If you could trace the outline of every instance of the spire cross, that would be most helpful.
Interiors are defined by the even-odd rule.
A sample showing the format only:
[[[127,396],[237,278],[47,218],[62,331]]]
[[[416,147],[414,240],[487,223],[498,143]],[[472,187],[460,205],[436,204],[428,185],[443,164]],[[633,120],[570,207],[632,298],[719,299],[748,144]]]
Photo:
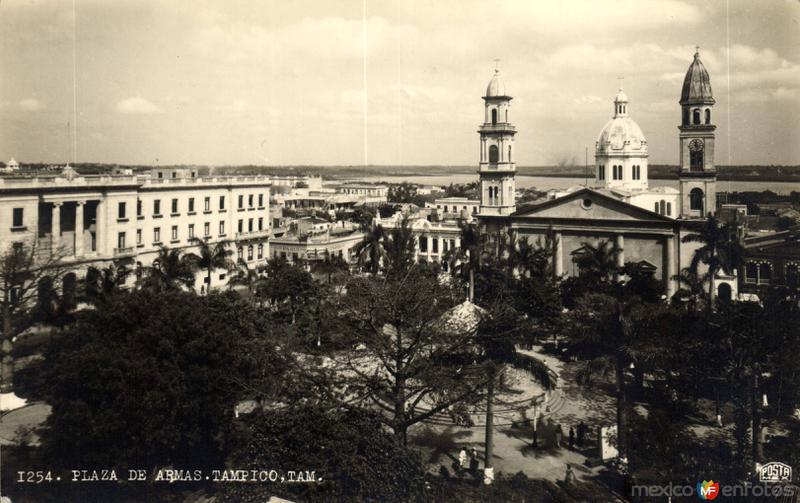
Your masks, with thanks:
[[[501,59],[497,58],[495,59],[494,60],[496,64],[495,69],[495,70],[499,70],[499,64],[500,60]]]
[[[619,85],[620,91],[622,88],[622,82],[624,79],[623,75],[622,76],[617,77],[617,81],[618,80],[620,84]]]

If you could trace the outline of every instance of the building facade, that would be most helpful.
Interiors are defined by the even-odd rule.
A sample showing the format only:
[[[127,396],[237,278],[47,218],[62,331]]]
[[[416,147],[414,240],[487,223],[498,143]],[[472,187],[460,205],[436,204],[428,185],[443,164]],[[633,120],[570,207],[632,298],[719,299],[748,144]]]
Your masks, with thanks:
[[[69,167],[59,175],[43,177],[0,177],[0,214],[12,225],[0,227],[0,244],[4,250],[15,243],[36,243],[40,251],[57,254],[80,275],[90,267],[103,267],[113,262],[120,262],[134,267],[151,265],[162,246],[191,251],[193,238],[206,239],[211,243],[229,239],[236,256],[255,265],[259,253],[247,254],[249,248],[264,250],[263,257],[267,257],[270,231],[269,206],[270,181],[263,177],[198,177],[190,171],[155,172],[146,177],[98,175],[81,177]],[[212,287],[226,284],[226,270],[212,276]],[[207,278],[199,272],[197,284],[199,288]]]
[[[516,128],[511,124],[509,114],[512,98],[506,92],[505,84],[501,77],[497,68],[487,87],[484,99],[484,123],[479,127],[480,145],[479,167],[480,215],[511,215],[515,209],[515,184],[514,139]]]

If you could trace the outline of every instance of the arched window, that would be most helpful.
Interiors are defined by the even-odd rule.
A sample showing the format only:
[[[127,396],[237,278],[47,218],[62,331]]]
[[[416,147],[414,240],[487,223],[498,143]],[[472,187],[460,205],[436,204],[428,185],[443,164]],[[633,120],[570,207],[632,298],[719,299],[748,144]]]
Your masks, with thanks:
[[[659,213],[659,203],[657,200],[654,204],[654,211],[655,213]]]
[[[599,165],[598,168],[598,180],[604,180],[605,178],[605,172],[604,165]]]
[[[664,200],[661,200],[659,203],[659,214],[664,215],[666,211],[666,204]]]
[[[507,124],[508,120],[508,108],[506,108],[505,111],[505,121]]]
[[[492,123],[492,124],[496,124],[497,122],[497,109],[492,109],[491,113]]]
[[[772,277],[772,271],[771,264],[764,262],[759,265],[759,271],[758,284],[770,284]]]
[[[489,163],[492,164],[497,164],[499,157],[499,151],[497,146],[492,144],[489,148]]]
[[[699,188],[695,188],[690,191],[689,195],[690,203],[690,210],[698,210],[703,211],[703,191]]]
[[[509,144],[508,149],[508,157],[507,161],[510,162],[512,161],[512,148]]]
[[[667,216],[671,216],[671,202],[667,202],[666,205],[666,214]]]
[[[718,297],[720,301],[726,302],[730,302],[732,299],[732,290],[731,286],[727,283],[721,283],[718,288]]]
[[[700,117],[700,113],[699,109],[695,109],[694,111],[693,109],[693,124],[700,124],[701,122]]]
[[[711,122],[711,113],[710,109],[706,109],[705,112],[705,124],[710,124]]]
[[[689,123],[689,110],[684,108],[682,112],[682,124],[684,125],[688,125]]]

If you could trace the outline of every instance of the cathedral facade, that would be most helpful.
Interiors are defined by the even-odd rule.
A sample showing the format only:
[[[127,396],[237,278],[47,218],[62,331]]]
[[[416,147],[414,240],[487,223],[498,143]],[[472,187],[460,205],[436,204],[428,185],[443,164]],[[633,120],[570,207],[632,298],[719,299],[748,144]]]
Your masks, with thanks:
[[[650,188],[648,184],[648,146],[644,133],[632,118],[628,96],[621,88],[613,101],[613,115],[600,131],[595,147],[595,178],[592,186],[576,186],[566,190],[553,192],[551,197],[517,209],[513,200],[515,168],[512,156],[515,129],[508,120],[511,99],[497,69],[486,89],[484,123],[479,129],[481,148],[479,168],[481,203],[478,218],[483,231],[490,235],[505,231],[533,243],[550,238],[554,244],[552,263],[554,275],[558,278],[579,275],[578,262],[587,245],[597,246],[605,242],[613,245],[618,267],[633,261],[663,282],[668,298],[679,289],[675,278],[690,262],[697,244],[680,242],[686,232],[686,221],[705,219],[715,211],[715,189],[713,99],[709,75],[696,53],[684,80],[679,103],[683,114],[678,135],[680,151],[679,189],[668,187]]]

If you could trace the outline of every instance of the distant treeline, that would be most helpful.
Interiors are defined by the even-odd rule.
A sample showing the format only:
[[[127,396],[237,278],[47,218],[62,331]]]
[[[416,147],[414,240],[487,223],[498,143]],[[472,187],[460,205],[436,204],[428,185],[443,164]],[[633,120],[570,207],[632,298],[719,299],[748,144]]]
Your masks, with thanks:
[[[349,178],[369,176],[408,176],[474,174],[477,170],[477,166],[445,166],[441,165],[421,166],[388,166],[378,165],[356,166],[272,166],[250,165],[212,167],[197,165],[160,165],[159,168],[188,168],[197,169],[200,175],[216,174],[225,175],[248,175],[263,174],[286,175],[323,175],[327,178]],[[717,166],[719,180],[800,182],[800,165],[787,166],[779,165],[738,165],[726,166]],[[581,178],[594,176],[593,166],[555,165],[551,166],[518,166],[517,171],[519,175]],[[155,166],[90,163],[77,163],[72,166],[80,172],[86,174],[108,173],[115,168],[126,168],[142,172]],[[649,178],[656,179],[673,179],[679,171],[679,167],[675,165],[652,164],[648,166]],[[43,163],[23,164],[23,170],[38,169],[46,169],[52,165]]]

